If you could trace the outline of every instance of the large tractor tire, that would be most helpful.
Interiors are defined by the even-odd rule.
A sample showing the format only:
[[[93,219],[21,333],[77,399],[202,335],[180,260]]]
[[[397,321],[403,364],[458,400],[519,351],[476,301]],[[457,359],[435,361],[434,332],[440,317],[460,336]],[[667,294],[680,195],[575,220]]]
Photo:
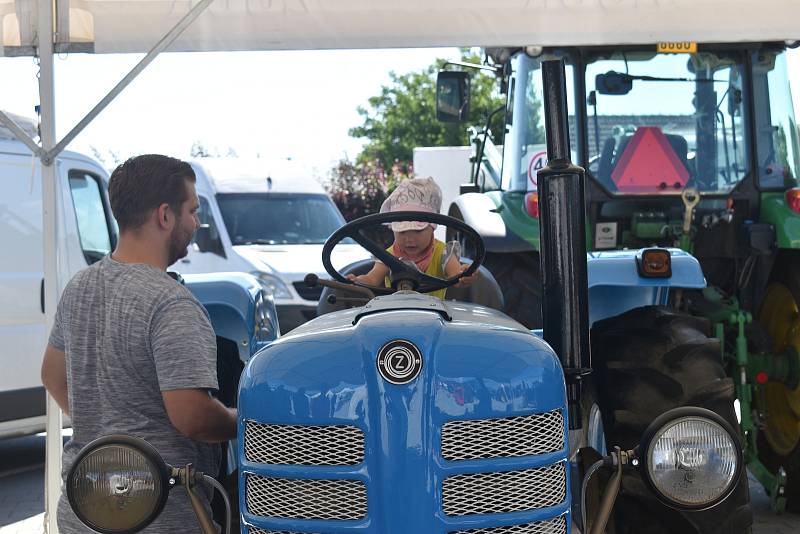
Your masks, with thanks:
[[[760,461],[774,473],[781,465],[787,473],[786,497],[788,510],[800,511],[800,385],[792,388],[777,382],[768,382],[761,395],[755,394],[754,399],[760,412],[766,414],[763,429],[759,432],[757,444]],[[778,355],[790,346],[800,353],[800,263],[795,255],[778,265],[768,286],[758,314],[758,320],[771,338],[773,351]]]
[[[540,272],[539,254],[532,252],[521,252],[517,253],[487,253],[484,264],[493,275],[500,286],[504,299],[504,312],[527,328],[533,329],[542,327],[542,284]]]
[[[733,406],[735,386],[722,367],[719,342],[709,337],[711,325],[703,319],[676,313],[663,307],[647,306],[595,323],[592,332],[592,356],[607,445],[609,449],[616,445],[628,450],[636,446],[648,425],[658,416],[671,409],[683,406],[699,406],[713,411],[722,417],[735,429],[738,425]],[[645,484],[637,470],[627,469],[623,478],[622,488],[615,507],[614,520],[616,534],[644,533],[649,534],[685,533],[728,534],[749,532],[753,521],[746,473],[743,465],[737,486],[729,497],[712,509],[696,512],[678,512],[659,502]]]

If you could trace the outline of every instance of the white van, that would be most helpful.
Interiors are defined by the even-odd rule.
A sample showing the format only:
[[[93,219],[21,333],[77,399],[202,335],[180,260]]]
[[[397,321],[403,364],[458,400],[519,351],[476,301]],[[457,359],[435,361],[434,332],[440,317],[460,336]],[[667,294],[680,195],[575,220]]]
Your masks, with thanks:
[[[15,140],[9,131],[0,126],[0,438],[42,431],[45,425],[45,392],[40,379],[41,362],[47,339],[44,310],[44,295],[41,163],[24,144]],[[59,293],[76,272],[101,258],[113,249],[116,232],[103,182],[108,173],[95,161],[83,155],[67,151],[57,158],[57,256]],[[15,121],[31,135],[35,135],[35,127],[32,121],[14,115]]]
[[[253,273],[273,296],[277,308],[281,330],[284,334],[315,316],[321,288],[307,288],[303,281],[306,274],[314,273],[327,278],[321,259],[323,245],[328,236],[345,223],[344,218],[320,184],[299,164],[287,161],[229,158],[205,158],[191,162],[197,177],[196,187],[200,202],[199,217],[203,225],[197,233],[187,256],[170,268],[183,274],[229,271],[239,271]],[[363,248],[352,242],[336,247],[331,261],[337,269],[370,256]]]

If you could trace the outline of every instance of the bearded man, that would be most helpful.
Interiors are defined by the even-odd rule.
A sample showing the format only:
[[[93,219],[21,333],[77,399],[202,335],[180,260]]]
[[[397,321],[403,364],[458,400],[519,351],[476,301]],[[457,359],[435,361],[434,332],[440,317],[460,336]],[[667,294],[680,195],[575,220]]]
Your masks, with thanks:
[[[41,371],[43,384],[72,422],[73,436],[64,447],[62,479],[66,476],[80,449],[92,440],[109,434],[127,434],[146,439],[173,465],[193,464],[200,472],[218,473],[220,458],[219,443],[236,437],[236,410],[227,408],[209,394],[217,387],[215,336],[204,308],[187,289],[167,274],[167,267],[184,256],[199,222],[196,215],[199,205],[195,187],[195,175],[189,163],[161,155],[143,155],[129,159],[114,170],[109,181],[110,204],[120,230],[119,243],[110,255],[75,275],[62,293]],[[185,492],[178,492],[169,499],[163,513],[144,531],[153,533],[185,532],[197,523]],[[86,532],[62,494],[58,509],[58,529],[63,533]]]

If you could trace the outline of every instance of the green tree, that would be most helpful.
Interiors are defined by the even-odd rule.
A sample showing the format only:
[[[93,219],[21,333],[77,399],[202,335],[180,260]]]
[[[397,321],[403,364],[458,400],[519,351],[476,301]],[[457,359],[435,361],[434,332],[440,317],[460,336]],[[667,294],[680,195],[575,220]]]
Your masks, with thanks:
[[[366,107],[359,107],[358,112],[363,119],[363,125],[350,129],[349,135],[369,140],[357,158],[359,162],[378,161],[385,170],[399,164],[406,168],[412,161],[414,148],[420,146],[461,146],[469,144],[467,125],[483,126],[489,113],[504,104],[504,98],[499,93],[499,85],[495,76],[474,70],[471,74],[471,99],[469,119],[466,124],[442,123],[436,120],[435,105],[436,73],[443,67],[445,60],[439,59],[432,65],[423,70],[402,75],[390,72],[390,84],[381,88],[381,93],[370,98]],[[500,143],[503,129],[503,113],[495,116],[490,128],[495,142]],[[479,57],[465,49],[462,60],[474,63],[480,63]]]

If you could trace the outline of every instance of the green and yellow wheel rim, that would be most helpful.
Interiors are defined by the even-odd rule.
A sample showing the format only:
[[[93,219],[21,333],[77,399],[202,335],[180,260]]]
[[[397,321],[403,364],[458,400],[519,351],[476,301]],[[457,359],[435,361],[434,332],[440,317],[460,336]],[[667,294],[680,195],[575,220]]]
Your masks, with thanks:
[[[767,416],[764,432],[766,440],[776,453],[782,456],[788,456],[800,442],[800,385],[792,391],[781,383],[769,382],[765,389],[765,409]],[[759,316],[759,321],[765,327],[772,338],[775,352],[779,353],[789,346],[793,347],[800,352],[800,315],[797,301],[787,286],[781,283],[773,283],[768,287]]]

